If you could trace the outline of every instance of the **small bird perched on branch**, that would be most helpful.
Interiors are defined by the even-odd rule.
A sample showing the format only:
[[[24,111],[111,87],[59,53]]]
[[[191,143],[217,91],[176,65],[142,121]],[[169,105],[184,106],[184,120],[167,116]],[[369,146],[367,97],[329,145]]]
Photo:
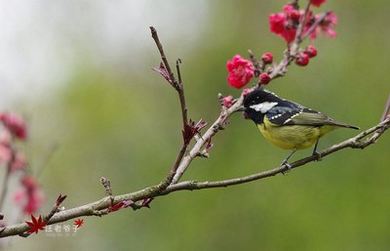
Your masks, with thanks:
[[[320,112],[311,109],[291,101],[283,99],[271,92],[258,87],[244,98],[244,116],[254,121],[257,126],[264,137],[269,141],[280,148],[293,150],[281,163],[290,168],[288,161],[295,152],[300,149],[304,149],[314,145],[313,154],[319,158],[320,156],[317,150],[319,140],[322,136],[339,127],[358,129],[358,127],[337,121]]]

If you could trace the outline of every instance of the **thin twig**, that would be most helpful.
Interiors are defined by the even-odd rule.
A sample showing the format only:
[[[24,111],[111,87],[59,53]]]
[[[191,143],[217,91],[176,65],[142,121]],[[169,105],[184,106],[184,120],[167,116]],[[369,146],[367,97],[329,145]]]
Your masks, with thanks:
[[[181,110],[183,127],[182,131],[185,132],[188,126],[188,109],[186,105],[185,97],[184,92],[184,87],[181,74],[180,67],[181,60],[179,58],[176,63],[176,68],[178,76],[179,81],[178,83],[172,71],[162,45],[159,38],[156,30],[154,27],[150,26],[151,33],[157,47],[160,53],[161,58],[168,73],[170,80],[169,81],[176,91],[177,91],[179,98]],[[166,189],[171,183],[184,156],[188,146],[190,142],[183,137],[183,142],[178,154],[176,158],[174,163],[165,179],[158,185],[156,191],[153,192],[157,194],[162,191]]]
[[[183,128],[188,125],[188,109],[186,103],[184,92],[184,87],[182,79],[180,67],[181,62],[181,58],[176,61],[176,68],[179,82],[178,83],[178,89],[177,89],[179,97],[181,108],[182,118],[183,124]]]
[[[150,26],[151,33],[153,38],[160,53],[161,58],[166,69],[169,75],[171,81],[171,85],[176,89],[178,88],[178,85],[174,75],[172,71],[166,56],[164,52],[163,47],[159,39],[156,29],[152,26]]]

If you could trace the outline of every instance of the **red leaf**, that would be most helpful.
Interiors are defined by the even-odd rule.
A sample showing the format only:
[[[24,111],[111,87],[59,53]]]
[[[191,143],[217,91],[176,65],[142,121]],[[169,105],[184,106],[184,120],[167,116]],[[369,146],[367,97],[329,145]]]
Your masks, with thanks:
[[[200,133],[200,130],[204,128],[207,124],[207,123],[201,119],[196,123],[194,121],[190,120],[190,122],[184,126],[184,130],[182,130],[183,139],[185,144],[189,144],[189,143],[195,135]]]
[[[76,228],[80,228],[84,223],[84,219],[77,219],[74,221],[74,226],[75,224]]]
[[[157,72],[165,79],[170,83],[172,84],[171,78],[168,72],[163,63],[160,63],[160,66],[158,68],[156,67],[152,69]]]
[[[30,228],[29,229],[27,232],[30,234],[34,233],[35,232],[37,234],[39,230],[44,230],[45,226],[46,226],[46,222],[43,220],[41,216],[40,215],[38,219],[31,215],[31,217],[32,221],[30,222],[26,221],[26,222]]]

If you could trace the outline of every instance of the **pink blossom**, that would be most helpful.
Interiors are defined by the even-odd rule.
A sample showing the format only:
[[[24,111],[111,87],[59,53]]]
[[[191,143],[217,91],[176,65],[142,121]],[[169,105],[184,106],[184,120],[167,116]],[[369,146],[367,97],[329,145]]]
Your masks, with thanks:
[[[295,38],[296,32],[296,27],[294,27],[294,25],[289,22],[285,13],[274,13],[276,14],[271,14],[269,18],[270,28],[271,32],[272,32],[284,38],[287,43],[288,43],[292,42]]]
[[[27,133],[26,124],[22,117],[14,113],[0,113],[0,120],[8,131],[14,136],[24,141],[27,137]]]
[[[335,38],[337,34],[335,30],[334,31],[336,24],[337,26],[338,19],[335,13],[333,12],[329,12],[326,16],[324,20],[319,24],[315,31],[310,34],[310,37],[312,40],[316,38],[318,34],[322,31],[323,32],[327,35],[332,38]],[[315,18],[317,19],[321,16],[317,14]]]
[[[269,16],[270,29],[271,31],[272,32],[279,35],[283,33],[285,29],[285,25],[287,21],[286,16],[284,13],[274,13]]]
[[[287,18],[288,18],[294,21],[299,21],[301,14],[299,10],[294,7],[294,6],[290,4],[287,4],[283,6],[283,12],[286,14]]]
[[[329,12],[323,22],[321,22],[320,26],[321,30],[327,34],[329,36],[333,38],[336,37],[336,31],[334,30],[335,26],[336,24],[337,26],[338,19],[335,13],[333,12]]]
[[[243,58],[239,55],[235,55],[231,60],[228,60],[226,66],[229,74],[228,75],[228,81],[229,85],[233,87],[238,89],[243,87],[244,86],[251,80],[254,75],[254,67],[252,63],[250,61]]]
[[[317,7],[319,7],[324,3],[327,1],[325,0],[310,0],[311,4]]]
[[[297,9],[294,5],[288,4],[283,6],[283,11],[278,13],[274,13],[269,16],[270,31],[278,35],[284,39],[287,43],[291,43],[295,38],[300,19],[305,12],[306,11]],[[334,28],[337,23],[337,16],[333,12],[329,12],[323,21],[318,24],[318,25],[310,35],[310,38],[313,40],[317,37],[318,33],[322,31],[331,37],[335,37],[336,35]],[[308,32],[312,25],[320,18],[321,14],[315,15],[310,10],[307,14],[305,24],[303,28],[303,33]],[[313,5],[318,6],[325,2],[325,0],[311,0]]]
[[[20,206],[22,207],[24,213],[27,214],[32,214],[36,212],[42,205],[44,201],[44,196],[43,192],[40,187],[37,180],[32,176],[24,176],[21,181],[22,186],[23,186],[21,190],[16,191],[13,198],[15,203]]]
[[[23,210],[25,214],[32,214],[38,211],[41,207],[44,201],[44,196],[42,190],[38,189],[39,190],[35,190],[29,194],[27,198],[28,198],[27,202],[24,207]]]

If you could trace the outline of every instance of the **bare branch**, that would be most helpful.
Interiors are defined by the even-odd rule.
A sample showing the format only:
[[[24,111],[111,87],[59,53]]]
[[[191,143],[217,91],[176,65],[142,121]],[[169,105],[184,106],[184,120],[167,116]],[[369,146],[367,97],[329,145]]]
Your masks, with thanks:
[[[193,181],[187,181],[178,183],[170,186],[165,192],[166,193],[181,190],[195,190],[215,188],[221,188],[250,182],[274,176],[278,174],[284,173],[290,169],[285,165],[281,165],[281,166],[265,171],[250,175],[226,180],[214,181],[205,181],[201,182]],[[390,126],[390,119],[387,120],[359,134],[354,137],[334,145],[320,152],[319,154],[322,158],[340,150],[347,148],[362,149],[376,142],[376,141]],[[311,162],[318,160],[318,156],[312,155],[296,161],[290,164],[292,169],[299,167]],[[363,139],[370,134],[374,134],[372,136],[364,140]]]
[[[181,108],[182,117],[183,125],[183,129],[187,124],[188,126],[188,109],[186,105],[186,102],[184,92],[184,87],[182,79],[180,67],[181,62],[181,58],[176,61],[176,68],[179,81],[178,84],[178,92]]]
[[[175,161],[166,178],[158,185],[157,189],[157,193],[162,191],[166,189],[171,183],[182,160],[184,156],[191,139],[186,139],[184,134],[188,129],[189,125],[188,120],[188,114],[187,116],[188,110],[186,104],[184,92],[184,87],[181,74],[180,67],[181,60],[179,58],[176,63],[176,68],[178,76],[179,82],[177,82],[169,64],[162,45],[159,39],[158,34],[155,28],[151,26],[150,28],[152,36],[160,53],[160,55],[166,70],[169,76],[169,81],[174,88],[178,93],[181,109],[182,117],[183,143],[180,149]]]
[[[173,192],[184,190],[194,190],[218,188],[246,183],[277,175],[286,171],[287,167],[284,165],[272,169],[251,175],[226,180],[216,181],[205,181],[201,182],[191,181],[185,181],[175,184],[169,186],[163,191],[158,192],[158,185],[145,188],[138,191],[122,195],[114,196],[114,204],[126,200],[137,201],[154,197],[166,195]],[[384,121],[373,127],[366,130],[351,138],[334,145],[320,152],[320,156],[324,157],[347,148],[362,149],[374,143],[386,130],[390,128],[390,117]],[[83,216],[100,216],[106,212],[105,209],[109,208],[111,204],[111,198],[108,196],[100,200],[78,207],[62,211],[57,213],[49,220],[48,225],[54,224]],[[28,230],[28,225],[24,223],[7,226],[0,234],[0,238],[9,236],[22,234]],[[290,164],[292,169],[296,168],[317,160],[317,156],[310,156],[296,161]]]

